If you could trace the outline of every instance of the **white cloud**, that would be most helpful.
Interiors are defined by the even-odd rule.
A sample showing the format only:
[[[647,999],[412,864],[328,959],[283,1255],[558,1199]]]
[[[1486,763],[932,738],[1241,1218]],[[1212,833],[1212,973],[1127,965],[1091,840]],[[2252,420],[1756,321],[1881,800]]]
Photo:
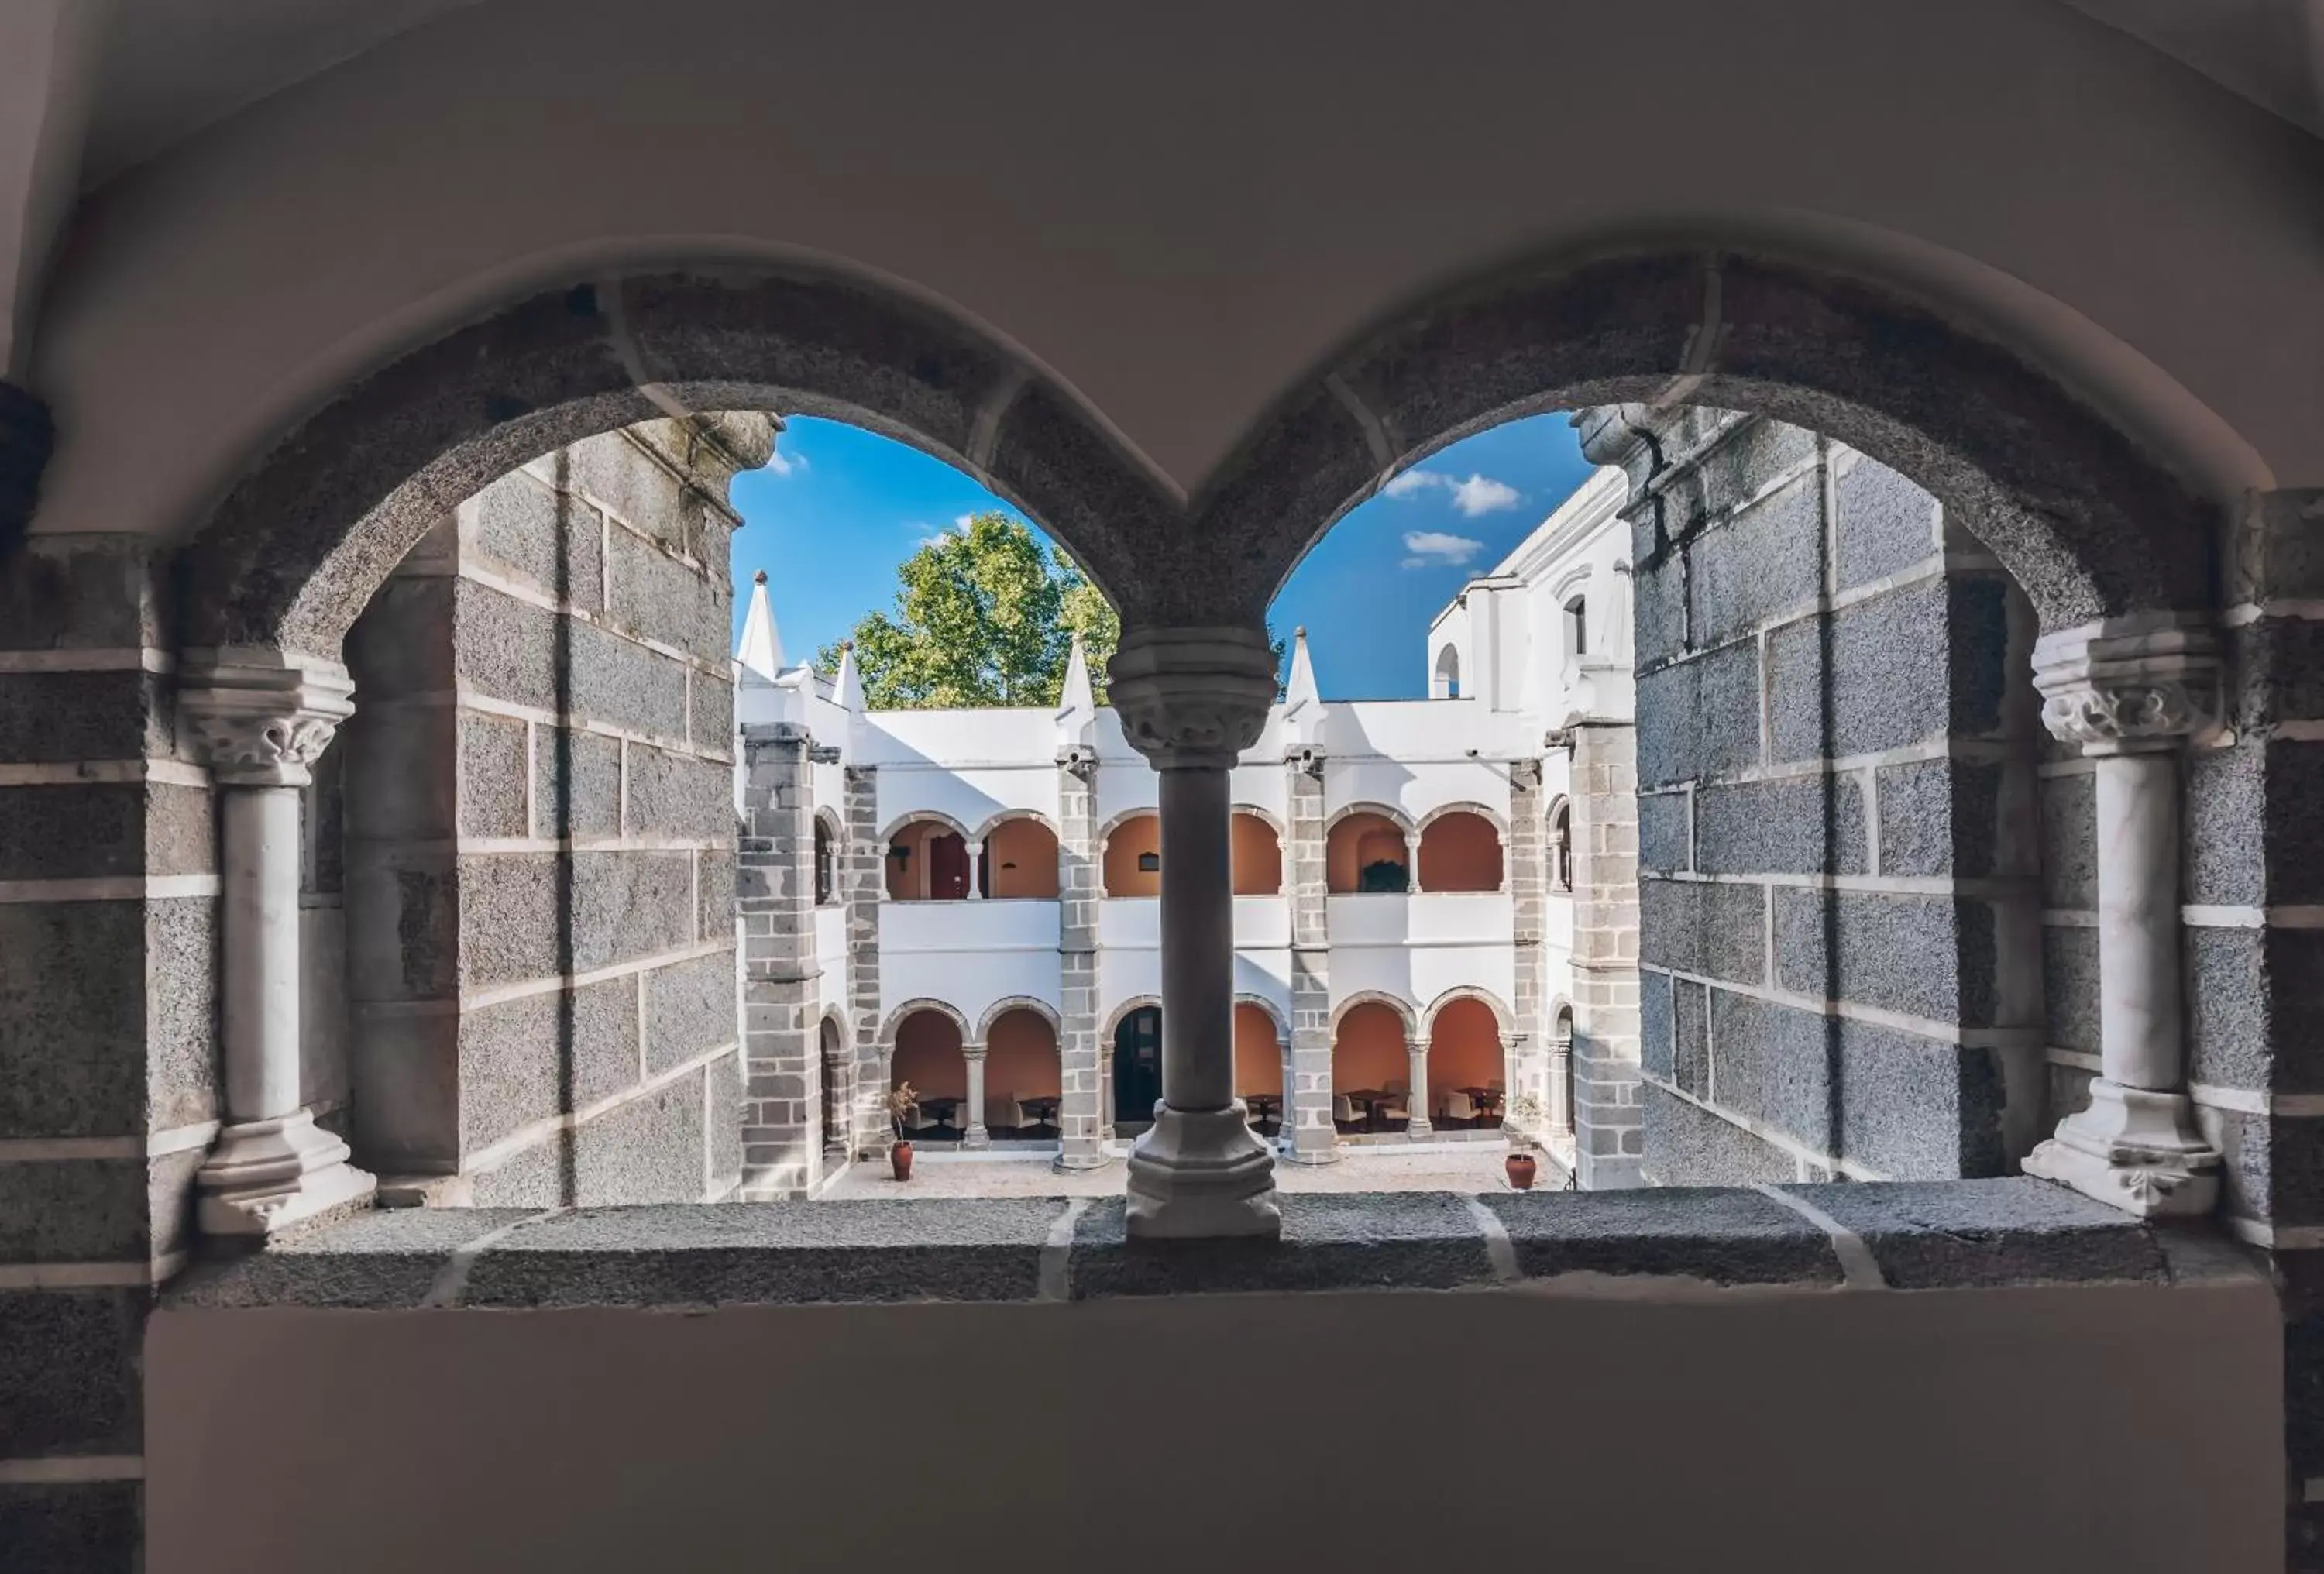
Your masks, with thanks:
[[[1475,518],[1486,513],[1516,507],[1521,495],[1515,488],[1492,478],[1473,473],[1467,480],[1451,484],[1455,506],[1464,517]]]
[[[1465,480],[1426,469],[1415,469],[1399,474],[1383,485],[1381,494],[1394,500],[1409,501],[1430,488],[1440,488],[1450,493],[1453,505],[1464,517],[1472,518],[1517,506],[1522,493],[1501,481],[1473,473]]]
[[[972,533],[973,515],[964,513],[955,517],[954,527],[960,535],[966,536]]]
[[[788,477],[809,468],[808,459],[803,455],[785,455],[778,443],[764,468],[779,477]]]
[[[1408,555],[1400,565],[1406,568],[1466,566],[1484,548],[1481,541],[1440,531],[1414,531],[1404,534],[1403,542]]]

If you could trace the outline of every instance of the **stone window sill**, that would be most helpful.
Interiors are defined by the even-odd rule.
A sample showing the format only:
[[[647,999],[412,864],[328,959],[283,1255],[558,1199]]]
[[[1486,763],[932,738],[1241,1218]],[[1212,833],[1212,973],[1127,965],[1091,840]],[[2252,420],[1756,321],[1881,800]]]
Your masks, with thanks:
[[[416,1210],[366,1212],[252,1256],[200,1265],[170,1291],[171,1305],[205,1308],[275,1305],[360,1309],[600,1307],[674,1308],[915,1301],[1023,1302],[1248,1292],[1566,1290],[1622,1293],[1621,1285],[1915,1290],[2102,1283],[2165,1284],[2258,1272],[2226,1240],[2204,1228],[2157,1229],[2043,1182],[2014,1179],[1948,1183],[1843,1183],[1739,1190],[1667,1188],[1592,1193],[1286,1194],[1281,1241],[1130,1242],[1120,1200],[1006,1199],[655,1206],[564,1210]]]

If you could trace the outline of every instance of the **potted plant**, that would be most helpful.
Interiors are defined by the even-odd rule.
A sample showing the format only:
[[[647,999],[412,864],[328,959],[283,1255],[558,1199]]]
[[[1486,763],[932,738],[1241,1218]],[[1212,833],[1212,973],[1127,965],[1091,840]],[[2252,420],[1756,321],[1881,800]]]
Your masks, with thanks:
[[[917,1104],[917,1094],[907,1082],[895,1087],[888,1096],[888,1104],[894,1140],[890,1149],[890,1161],[894,1179],[900,1183],[908,1181],[911,1174],[913,1155],[912,1145],[904,1136],[906,1117]]]
[[[1533,1134],[1541,1114],[1539,1100],[1529,1093],[1519,1093],[1510,1100],[1508,1129],[1513,1146],[1505,1160],[1505,1168],[1509,1185],[1516,1190],[1532,1189],[1538,1172],[1538,1161],[1533,1150],[1536,1140]]]

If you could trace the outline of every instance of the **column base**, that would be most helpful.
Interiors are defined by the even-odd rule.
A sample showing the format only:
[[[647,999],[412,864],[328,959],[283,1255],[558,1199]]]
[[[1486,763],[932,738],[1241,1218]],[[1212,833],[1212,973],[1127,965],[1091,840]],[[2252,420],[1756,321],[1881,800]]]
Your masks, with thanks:
[[[1281,1218],[1273,1181],[1274,1155],[1249,1128],[1246,1107],[1238,1100],[1227,1110],[1187,1111],[1158,1106],[1155,1124],[1137,1139],[1128,1161],[1126,1229],[1131,1237],[1157,1238],[1280,1236]]]
[[[2204,1216],[2211,1212],[2218,1199],[2221,1157],[2195,1130],[2187,1095],[2124,1087],[2101,1078],[2091,1084],[2089,1107],[2062,1120],[2054,1137],[2037,1146],[2022,1163],[2024,1173],[2063,1184],[2140,1218]]]
[[[301,1110],[289,1116],[226,1126],[198,1174],[198,1226],[205,1235],[247,1238],[271,1236],[333,1210],[370,1203],[377,1190],[375,1177],[347,1164],[350,1150],[345,1141],[317,1126],[310,1111]]]
[[[982,1125],[972,1125],[964,1133],[962,1146],[964,1149],[982,1149],[991,1146],[990,1129]]]
[[[1406,1132],[1408,1138],[1414,1140],[1425,1140],[1434,1136],[1433,1124],[1425,1117],[1415,1115],[1408,1119]]]

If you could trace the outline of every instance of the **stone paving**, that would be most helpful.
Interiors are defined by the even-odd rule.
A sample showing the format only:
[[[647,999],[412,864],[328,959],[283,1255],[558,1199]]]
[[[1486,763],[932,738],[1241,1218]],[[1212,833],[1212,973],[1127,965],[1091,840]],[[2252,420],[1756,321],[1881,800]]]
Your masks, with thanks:
[[[1123,1192],[1127,1170],[1119,1160],[1095,1171],[1054,1172],[1047,1155],[981,1158],[922,1154],[908,1183],[895,1183],[885,1164],[859,1163],[821,1196],[825,1201],[938,1197],[1115,1196]],[[1460,1192],[1471,1193],[1505,1189],[1505,1146],[1495,1142],[1413,1152],[1353,1151],[1335,1164],[1312,1165],[1278,1163],[1276,1172],[1277,1189],[1286,1192]],[[1556,1190],[1564,1183],[1564,1172],[1554,1159],[1541,1154],[1536,1190]]]

